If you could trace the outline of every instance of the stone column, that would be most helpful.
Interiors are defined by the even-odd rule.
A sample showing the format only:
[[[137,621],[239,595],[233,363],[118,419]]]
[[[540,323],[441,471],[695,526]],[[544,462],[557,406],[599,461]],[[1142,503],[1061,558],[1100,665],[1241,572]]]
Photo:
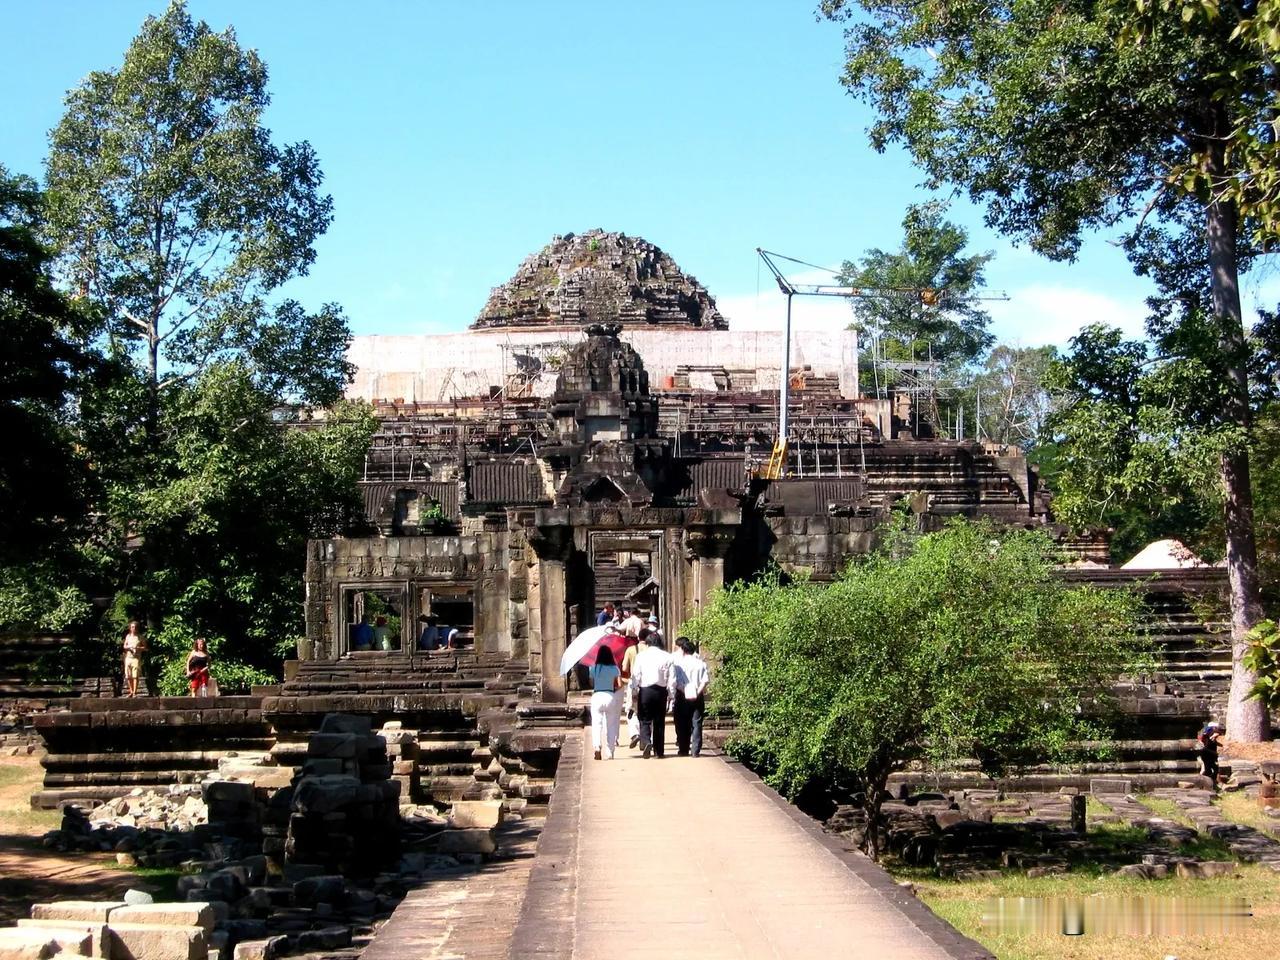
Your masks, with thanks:
[[[692,564],[689,615],[694,617],[703,610],[714,590],[724,586],[724,561],[734,539],[734,531],[715,528],[694,528],[687,531],[685,538],[686,555]]]
[[[567,526],[535,527],[536,534],[529,539],[538,557],[539,606],[539,624],[542,670],[542,701],[564,703],[567,699],[566,679],[559,674],[559,663],[568,642],[567,591],[566,574],[568,558],[572,547],[572,529]]]

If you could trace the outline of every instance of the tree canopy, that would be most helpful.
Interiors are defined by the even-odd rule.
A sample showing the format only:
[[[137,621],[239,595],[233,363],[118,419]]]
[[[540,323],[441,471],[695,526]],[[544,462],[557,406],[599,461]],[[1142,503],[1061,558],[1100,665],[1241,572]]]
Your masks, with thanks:
[[[872,106],[876,116],[869,133],[874,147],[901,144],[926,174],[930,186],[956,186],[985,207],[988,224],[1052,258],[1073,258],[1087,230],[1123,227],[1139,260],[1148,218],[1170,230],[1180,260],[1199,275],[1204,310],[1172,311],[1175,326],[1190,321],[1186,346],[1198,345],[1202,362],[1219,356],[1218,468],[1232,614],[1233,674],[1227,720],[1232,737],[1247,741],[1269,736],[1269,717],[1248,695],[1256,679],[1243,663],[1247,632],[1262,616],[1247,439],[1250,431],[1248,360],[1238,286],[1242,240],[1252,235],[1249,218],[1259,211],[1237,187],[1260,171],[1235,138],[1240,129],[1259,131],[1254,123],[1274,102],[1273,68],[1238,30],[1242,4],[1210,4],[1218,14],[1182,16],[1189,4],[1078,0],[1027,0],[976,5],[959,0],[905,5],[887,0],[823,0],[823,13],[848,22],[845,86]]]
[[[331,199],[319,193],[320,167],[309,144],[276,146],[260,121],[268,100],[266,66],[254,51],[241,49],[232,30],[217,33],[175,1],[161,16],[148,18],[117,69],[94,72],[66,98],[66,114],[51,135],[44,222],[3,234],[22,242],[30,283],[13,331],[33,331],[21,361],[27,368],[25,412],[49,411],[41,433],[80,459],[30,498],[40,506],[78,520],[71,558],[61,565],[39,564],[31,548],[14,567],[0,567],[0,628],[46,628],[75,622],[106,640],[87,655],[103,670],[118,652],[115,638],[129,619],[143,620],[166,671],[156,680],[167,693],[183,689],[183,654],[195,636],[205,636],[217,660],[219,683],[230,691],[267,678],[301,632],[306,540],[358,529],[362,521],[357,482],[375,422],[367,406],[340,401],[353,371],[345,356],[350,335],[345,315],[332,303],[314,311],[272,294],[312,264],[315,240],[331,221]],[[76,306],[99,325],[76,327],[74,341],[54,335],[77,315],[47,280],[47,257],[33,239],[37,232],[52,244],[58,268],[74,293]],[[83,473],[92,481],[78,501],[51,496]],[[94,624],[90,620],[89,595],[107,607]],[[91,359],[92,376],[71,376],[84,355]],[[12,185],[4,180],[3,216],[10,217]],[[38,522],[44,515],[33,507],[21,522]]]
[[[147,379],[158,386],[162,362],[170,376],[200,370],[228,354],[271,350],[277,339],[297,340],[287,329],[296,311],[276,312],[276,323],[287,331],[263,344],[263,296],[312,265],[315,241],[331,222],[332,199],[318,191],[323,176],[309,143],[276,146],[260,120],[269,102],[266,67],[255,51],[241,49],[231,28],[217,34],[206,23],[193,21],[182,2],[172,2],[163,15],[148,18],[117,69],[95,71],[67,95],[65,115],[53,131],[47,167],[51,237],[61,254],[60,263],[72,285],[107,308],[116,337],[143,344]],[[314,397],[303,393],[303,402],[332,402],[331,390]],[[312,346],[318,352],[332,345],[323,340]],[[333,367],[332,350],[321,355]]]
[[[812,781],[845,784],[864,794],[871,823],[875,826],[889,775],[916,760],[939,766],[972,757],[991,775],[1072,754],[1074,743],[1103,738],[1116,677],[1146,667],[1145,650],[1135,631],[1135,597],[1123,591],[1070,586],[1054,573],[1054,545],[1040,533],[998,530],[988,524],[955,520],[940,532],[921,536],[897,525],[881,551],[854,565],[829,586],[805,581],[784,585],[776,576],[722,590],[685,630],[721,661],[711,687],[712,702],[731,709],[739,724],[736,746],[764,765],[769,781],[794,796]],[[867,833],[875,853],[876,828]]]

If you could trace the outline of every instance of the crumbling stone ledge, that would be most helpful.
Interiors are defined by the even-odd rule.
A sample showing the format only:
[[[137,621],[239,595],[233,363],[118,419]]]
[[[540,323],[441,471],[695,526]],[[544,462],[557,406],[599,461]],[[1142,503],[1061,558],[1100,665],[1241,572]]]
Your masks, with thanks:
[[[536,957],[540,960],[572,960],[575,948],[574,929],[566,920],[575,916],[577,889],[577,852],[582,792],[583,736],[577,735],[564,737],[556,773],[556,780],[520,914],[512,939],[508,956],[513,959]]]

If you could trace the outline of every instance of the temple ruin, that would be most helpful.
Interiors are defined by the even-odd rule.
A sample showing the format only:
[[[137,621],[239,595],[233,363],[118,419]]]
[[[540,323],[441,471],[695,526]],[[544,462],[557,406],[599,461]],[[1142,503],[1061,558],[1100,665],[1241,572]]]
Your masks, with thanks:
[[[1231,656],[1197,604],[1221,590],[1221,570],[1202,568],[1148,573],[1108,569],[1105,537],[1069,539],[1053,522],[1049,495],[1019,449],[920,436],[909,397],[865,398],[858,391],[856,335],[852,331],[797,337],[790,370],[790,450],[782,478],[762,479],[777,428],[782,333],[734,335],[705,289],[645,240],[595,231],[557,238],[494,292],[471,330],[460,334],[355,338],[350,355],[359,368],[350,394],[373,401],[380,422],[361,479],[368,533],[309,543],[306,567],[306,634],[280,685],[208,705],[179,700],[73,700],[36,721],[50,749],[43,803],[117,796],[133,788],[190,780],[217,765],[227,751],[265,749],[278,764],[298,769],[325,714],[342,712],[416,731],[411,760],[397,760],[406,793],[422,800],[497,799],[513,809],[546,801],[565,731],[578,719],[558,658],[605,601],[634,603],[674,638],[717,588],[775,565],[782,573],[830,580],[855,556],[871,551],[890,511],[905,504],[925,530],[961,515],[1050,531],[1081,565],[1063,575],[1104,583],[1142,583],[1150,598],[1148,628],[1167,660],[1162,673],[1122,683],[1127,719],[1117,757],[1106,768],[1168,786],[1194,769],[1188,739],[1225,699]],[[456,648],[443,653],[418,649],[426,623],[455,632]],[[1090,772],[1033,771],[1047,785],[1087,780]]]

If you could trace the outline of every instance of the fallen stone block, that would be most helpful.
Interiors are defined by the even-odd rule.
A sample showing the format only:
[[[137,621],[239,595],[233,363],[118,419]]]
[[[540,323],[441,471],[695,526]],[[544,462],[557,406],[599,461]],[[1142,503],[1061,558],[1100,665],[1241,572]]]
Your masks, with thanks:
[[[287,946],[287,937],[276,936],[267,938],[237,943],[234,949],[233,956],[234,960],[273,960],[282,953]]]
[[[1093,778],[1089,782],[1090,793],[1095,795],[1118,794],[1128,795],[1133,792],[1132,780],[1126,779]]]
[[[61,945],[59,952],[94,958],[109,958],[109,944],[106,924],[102,922],[73,923],[65,920],[24,918],[17,921],[18,928],[44,931],[58,940]],[[79,944],[75,948],[71,944]]]
[[[33,905],[30,912],[33,919],[66,920],[89,923],[93,922],[106,923],[111,911],[126,905],[123,901],[61,901],[59,902]]]
[[[164,926],[148,924],[114,923],[109,927],[110,953],[112,960],[208,960],[208,933],[203,927],[187,926]]]
[[[1177,877],[1187,879],[1207,879],[1228,876],[1234,876],[1238,871],[1238,863],[1227,861],[1205,861],[1198,863],[1178,863],[1177,868]]]
[[[337,904],[342,901],[345,891],[345,881],[341,875],[314,876],[294,883],[293,892],[294,903],[299,906],[309,906],[319,903]]]
[[[322,720],[319,732],[323,734],[332,733],[343,733],[369,736],[372,732],[372,725],[369,717],[338,714],[327,714]]]
[[[213,802],[236,804],[252,804],[255,800],[254,784],[239,781],[223,780],[205,782],[202,789],[202,797],[206,804]]]
[[[1119,868],[1115,871],[1115,875],[1130,878],[1151,880],[1164,878],[1168,876],[1168,866],[1164,864],[1130,864]]]
[[[450,823],[456,828],[473,828],[490,829],[497,826],[502,820],[502,801],[472,801],[460,800],[453,803],[449,817]]]
[[[29,927],[0,928],[0,960],[45,960],[57,956],[93,956],[89,953],[91,936],[86,931],[76,928],[69,929]]]
[[[346,759],[355,757],[359,743],[359,737],[350,734],[328,733],[316,733],[308,740],[308,758],[337,758]]]
[[[438,835],[436,851],[443,854],[461,854],[465,853],[490,854],[496,852],[496,844],[491,830],[483,829],[453,829],[444,831]]]
[[[160,903],[121,907],[111,912],[108,920],[113,928],[118,924],[149,925],[172,927],[198,927],[207,931],[213,930],[217,917],[213,904],[205,902],[187,902],[183,903]]]
[[[315,930],[302,932],[297,936],[298,949],[304,952],[338,949],[351,945],[351,929],[344,926],[334,926]]]

